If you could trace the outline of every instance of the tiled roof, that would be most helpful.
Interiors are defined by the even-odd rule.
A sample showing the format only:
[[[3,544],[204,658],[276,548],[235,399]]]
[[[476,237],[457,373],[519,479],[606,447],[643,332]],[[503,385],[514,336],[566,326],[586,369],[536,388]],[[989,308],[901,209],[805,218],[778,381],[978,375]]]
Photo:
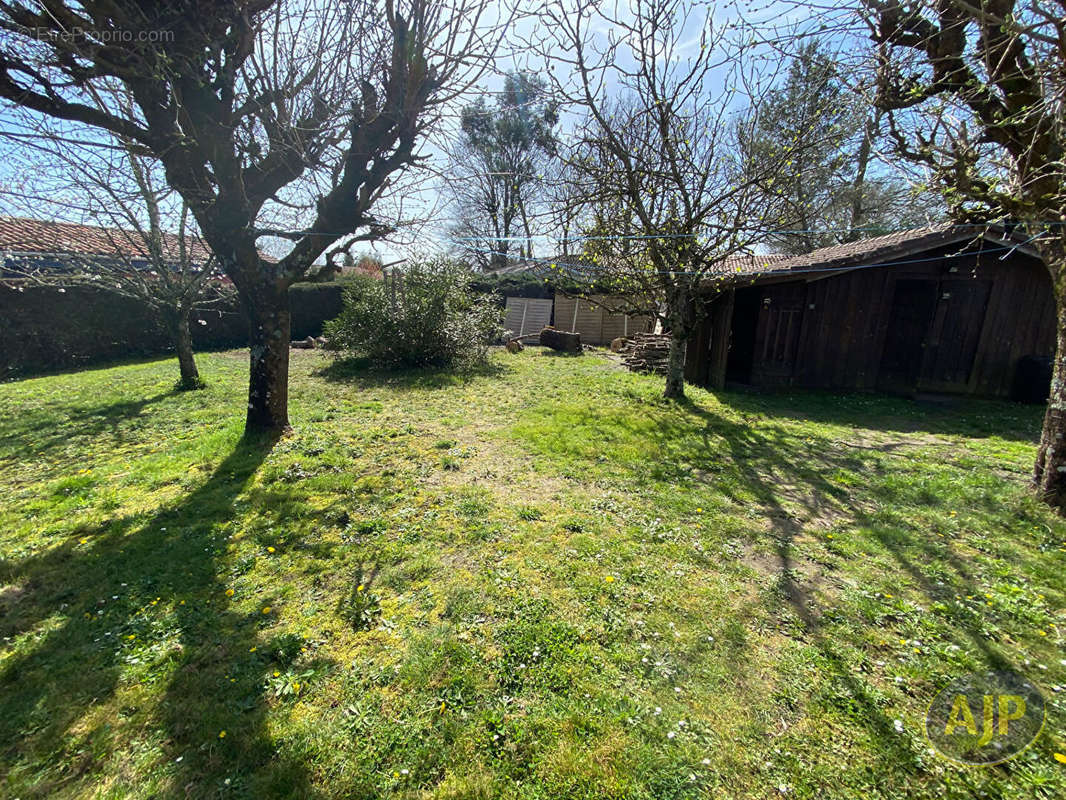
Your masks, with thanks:
[[[759,274],[776,269],[778,264],[792,257],[781,254],[767,254],[763,255],[743,254],[730,256],[721,260],[712,271],[715,274],[740,274],[744,275]]]
[[[804,255],[792,256],[784,254],[739,254],[724,258],[708,271],[708,278],[718,281],[731,276],[753,277],[775,275],[786,272],[802,272],[810,270],[843,269],[851,266],[888,264],[937,247],[986,238],[997,238],[983,227],[944,224],[894,232],[889,234],[821,248]],[[495,274],[512,274],[526,272],[547,272],[553,263],[545,259],[519,261],[495,271]],[[571,263],[560,264],[558,269],[576,277],[584,272],[596,273],[598,269]],[[1018,248],[1027,251],[1024,240],[1018,239]]]
[[[721,269],[714,270],[715,274],[726,275],[734,274],[751,276],[821,269],[845,268],[862,264],[885,264],[935,247],[984,238],[987,234],[982,228],[944,224],[894,232],[889,234],[826,247],[798,256],[777,255],[732,257],[721,261]]]
[[[12,217],[0,217],[0,252],[14,254],[34,254],[119,257],[140,260],[149,257],[143,237],[136,231],[79,224]],[[205,263],[211,251],[199,238],[189,237],[187,241],[188,252],[193,263]],[[179,239],[175,234],[163,233],[165,257],[177,260],[179,253]]]

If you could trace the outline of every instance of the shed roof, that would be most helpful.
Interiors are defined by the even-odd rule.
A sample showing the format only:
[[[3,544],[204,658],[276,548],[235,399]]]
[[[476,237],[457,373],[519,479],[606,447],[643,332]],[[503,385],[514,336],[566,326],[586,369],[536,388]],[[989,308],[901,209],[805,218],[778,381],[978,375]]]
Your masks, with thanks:
[[[945,223],[893,232],[888,234],[821,248],[806,254],[793,256],[785,254],[737,254],[721,259],[707,273],[708,280],[721,284],[722,279],[778,277],[788,273],[822,272],[861,266],[890,266],[936,248],[957,244],[964,245],[986,241],[1034,254],[1026,237],[1012,236],[999,229],[982,226]],[[526,273],[565,275],[572,278],[595,277],[602,271],[599,267],[574,262],[574,257],[567,263],[550,259],[525,259],[497,270],[489,274],[504,275]]]
[[[859,266],[891,266],[933,249],[958,244],[963,245],[987,241],[1033,253],[1026,240],[986,226],[960,225],[948,223],[899,231],[880,236],[824,247],[802,255],[745,255],[729,257],[720,262],[722,268],[714,270],[716,275],[775,276],[790,272],[828,271]]]

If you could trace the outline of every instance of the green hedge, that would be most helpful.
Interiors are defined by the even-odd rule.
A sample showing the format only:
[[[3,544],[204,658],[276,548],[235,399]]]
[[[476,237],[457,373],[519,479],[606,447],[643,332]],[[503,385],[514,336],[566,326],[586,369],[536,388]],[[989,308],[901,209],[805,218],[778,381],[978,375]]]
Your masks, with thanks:
[[[530,271],[501,274],[488,273],[478,275],[470,285],[474,290],[484,292],[496,292],[501,296],[553,299],[557,291],[571,294],[594,293],[607,294],[613,291],[609,285],[599,285],[595,282],[582,282],[567,274],[549,274],[545,277]]]
[[[124,358],[164,354],[172,351],[170,337],[156,316],[139,301],[94,287],[72,287],[62,290],[45,286],[23,286],[22,291],[0,285],[0,376],[7,377],[40,373]],[[321,335],[324,322],[337,316],[343,307],[341,282],[317,284],[299,284],[290,290],[293,339]],[[200,350],[247,346],[248,322],[236,299],[229,307],[196,312],[192,326],[194,346]]]

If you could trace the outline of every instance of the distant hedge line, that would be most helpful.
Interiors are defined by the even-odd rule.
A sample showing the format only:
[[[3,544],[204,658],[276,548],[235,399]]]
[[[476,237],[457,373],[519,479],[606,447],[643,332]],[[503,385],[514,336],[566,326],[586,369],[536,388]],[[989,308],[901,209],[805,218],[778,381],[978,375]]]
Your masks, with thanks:
[[[55,288],[30,285],[21,291],[0,285],[0,378],[30,375],[118,359],[165,354],[173,350],[169,335],[156,317],[137,300],[93,287],[69,287],[62,291]],[[338,316],[343,308],[343,291],[352,279],[342,278],[334,282],[297,284],[289,291],[293,340],[321,335],[324,323]],[[191,329],[196,350],[208,350],[246,346],[248,342],[248,322],[236,299],[230,307],[195,313]],[[557,289],[572,290],[556,278],[548,281],[528,273],[478,276],[470,283],[473,291],[498,293],[501,304],[504,296],[553,298]]]
[[[169,336],[157,317],[136,300],[93,287],[69,287],[62,291],[47,286],[24,286],[22,291],[0,286],[0,376],[9,377],[34,374],[123,358],[164,354],[173,350]],[[318,284],[297,284],[289,292],[293,339],[320,335],[325,322],[341,312],[343,282]],[[235,299],[229,307],[194,313],[192,332],[195,348],[203,350],[245,346],[248,341],[248,322],[238,303]]]
[[[551,275],[547,277],[540,276],[533,271],[501,274],[483,274],[476,276],[471,285],[474,290],[486,292],[494,291],[503,296],[538,298],[553,298],[557,292],[572,293],[612,293],[608,287],[600,287],[593,283],[581,283],[566,275]]]

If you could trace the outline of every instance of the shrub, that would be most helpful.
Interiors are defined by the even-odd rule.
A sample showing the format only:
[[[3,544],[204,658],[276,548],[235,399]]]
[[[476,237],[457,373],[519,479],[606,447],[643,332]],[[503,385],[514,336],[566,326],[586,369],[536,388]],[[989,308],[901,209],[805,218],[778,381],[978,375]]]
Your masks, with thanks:
[[[368,279],[356,281],[344,291],[344,306],[340,315],[326,325],[325,334],[332,348],[364,356],[381,365],[391,367],[410,366],[469,367],[485,361],[488,346],[502,334],[502,312],[497,298],[470,290],[472,274],[462,266],[440,259],[418,262],[382,281]]]

